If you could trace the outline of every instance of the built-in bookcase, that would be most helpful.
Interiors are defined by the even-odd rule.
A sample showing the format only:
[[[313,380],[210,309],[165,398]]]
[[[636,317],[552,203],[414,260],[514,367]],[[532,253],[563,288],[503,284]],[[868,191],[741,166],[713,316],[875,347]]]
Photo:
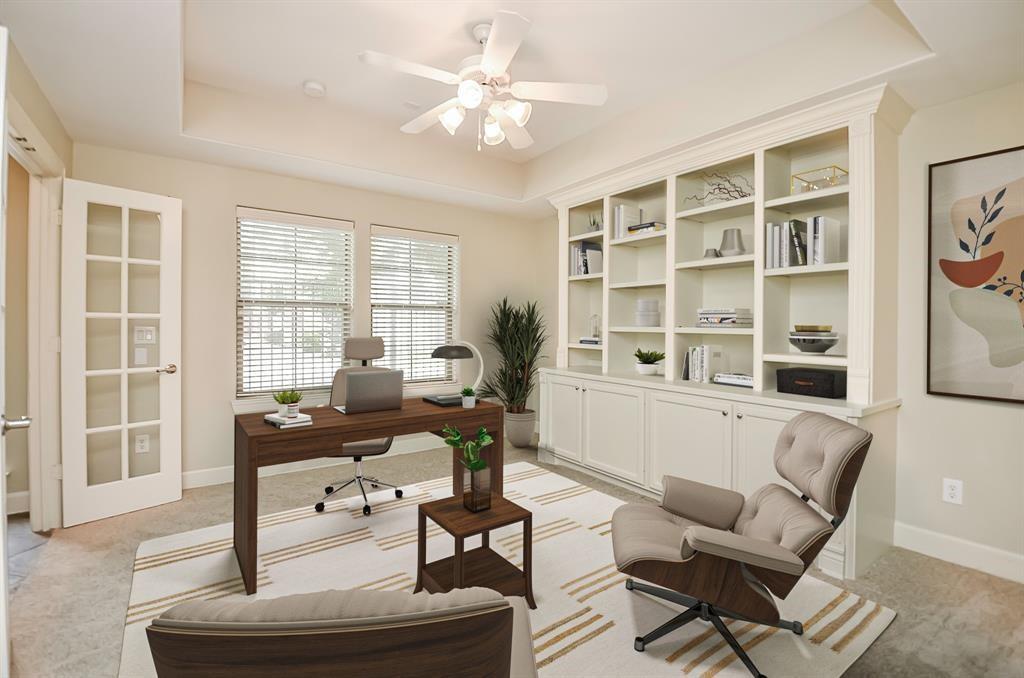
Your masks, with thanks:
[[[663,161],[660,175],[644,177],[637,171],[622,172],[636,182],[620,188],[610,179],[594,183],[595,193],[579,202],[558,202],[565,252],[573,242],[589,238],[602,244],[605,270],[598,277],[565,279],[560,316],[559,365],[601,367],[605,373],[633,373],[636,348],[665,351],[664,379],[680,380],[683,358],[691,345],[721,345],[727,360],[725,370],[752,374],[757,392],[774,391],[778,367],[811,366],[853,371],[848,398],[867,403],[879,392],[870,382],[881,331],[870,323],[880,280],[891,283],[896,271],[876,271],[875,251],[892,240],[876,222],[881,210],[894,203],[895,187],[881,182],[877,161],[894,153],[895,137],[889,128],[874,128],[874,115],[859,112],[846,120],[816,126],[804,120],[789,127],[765,122],[763,136],[750,131],[746,148],[739,141],[710,142],[691,153],[679,151],[675,168]],[[815,216],[837,221],[838,231],[828,231],[838,250],[833,260],[781,268],[769,266],[770,224],[798,220],[809,224]],[[795,324],[831,325],[840,342],[824,354],[802,353],[788,343]],[[753,327],[699,328],[698,309],[713,307],[752,309]],[[667,229],[617,237],[613,217],[619,204],[644,211],[642,220],[665,222]],[[839,182],[803,192],[794,189],[793,175],[833,166],[841,168]],[[743,253],[706,258],[706,251],[720,248],[726,229],[740,229]],[[635,313],[639,299],[656,300],[661,317],[656,325],[637,325]],[[577,346],[595,314],[601,316],[603,343],[599,349]],[[601,232],[589,232],[589,214],[601,213]],[[714,184],[727,177],[733,185],[730,191],[715,190]],[[878,374],[876,382],[889,388],[890,378]]]

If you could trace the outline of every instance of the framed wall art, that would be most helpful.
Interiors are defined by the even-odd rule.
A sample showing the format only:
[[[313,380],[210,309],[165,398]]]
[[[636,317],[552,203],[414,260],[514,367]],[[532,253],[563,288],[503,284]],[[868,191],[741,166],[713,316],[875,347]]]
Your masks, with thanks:
[[[929,165],[927,393],[1024,403],[1024,146]]]

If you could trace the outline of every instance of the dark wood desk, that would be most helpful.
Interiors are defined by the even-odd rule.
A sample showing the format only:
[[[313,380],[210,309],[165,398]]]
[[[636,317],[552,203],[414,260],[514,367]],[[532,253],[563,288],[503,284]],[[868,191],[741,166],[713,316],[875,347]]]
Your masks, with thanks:
[[[503,406],[481,401],[472,409],[457,407],[442,408],[417,398],[404,399],[402,409],[344,416],[330,407],[312,408],[304,411],[313,417],[313,425],[294,429],[280,430],[264,422],[262,413],[236,415],[235,420],[234,506],[234,547],[247,594],[256,592],[258,493],[258,467],[273,465],[340,454],[343,443],[393,436],[426,432],[441,436],[441,428],[447,424],[455,425],[467,435],[474,435],[477,428],[484,425],[493,435],[494,443],[483,450],[482,454],[491,469],[491,492],[500,497],[503,493]],[[453,449],[453,494],[461,498],[463,484],[463,468],[457,459],[460,452]]]

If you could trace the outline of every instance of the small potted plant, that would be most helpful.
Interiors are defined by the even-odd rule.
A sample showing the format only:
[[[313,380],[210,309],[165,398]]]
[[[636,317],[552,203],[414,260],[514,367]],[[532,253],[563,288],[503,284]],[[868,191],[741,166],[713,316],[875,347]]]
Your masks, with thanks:
[[[475,408],[476,402],[476,391],[471,387],[468,386],[463,388],[461,392],[462,400],[462,408],[469,409]]]
[[[303,397],[300,392],[293,390],[286,390],[274,394],[274,398],[278,405],[278,415],[282,417],[288,417],[293,418],[299,415],[299,403]]]
[[[459,429],[450,425],[445,425],[442,430],[445,444],[457,449],[461,448],[463,454],[460,461],[464,467],[464,483],[463,504],[466,509],[473,512],[479,512],[490,508],[490,472],[486,462],[480,455],[481,449],[493,443],[493,439],[484,426],[479,428],[475,439],[465,439]]]
[[[636,370],[639,374],[646,375],[657,375],[658,363],[665,359],[665,353],[658,351],[649,351],[637,348],[634,354],[637,360],[636,366]]]

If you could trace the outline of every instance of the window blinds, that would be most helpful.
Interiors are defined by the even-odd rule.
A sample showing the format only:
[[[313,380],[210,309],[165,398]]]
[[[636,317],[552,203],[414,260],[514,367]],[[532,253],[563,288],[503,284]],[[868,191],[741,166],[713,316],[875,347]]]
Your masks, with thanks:
[[[238,395],[254,395],[285,389],[311,389],[328,388],[338,367],[342,366],[344,341],[351,333],[353,309],[353,235],[351,222],[239,208],[237,223],[237,269],[236,386]]]
[[[378,226],[371,229],[371,322],[373,335],[383,337],[385,342],[385,358],[374,361],[374,365],[403,370],[405,382],[454,382],[454,372],[450,361],[429,357],[437,346],[453,343],[457,309],[458,240],[454,237],[422,233]]]

